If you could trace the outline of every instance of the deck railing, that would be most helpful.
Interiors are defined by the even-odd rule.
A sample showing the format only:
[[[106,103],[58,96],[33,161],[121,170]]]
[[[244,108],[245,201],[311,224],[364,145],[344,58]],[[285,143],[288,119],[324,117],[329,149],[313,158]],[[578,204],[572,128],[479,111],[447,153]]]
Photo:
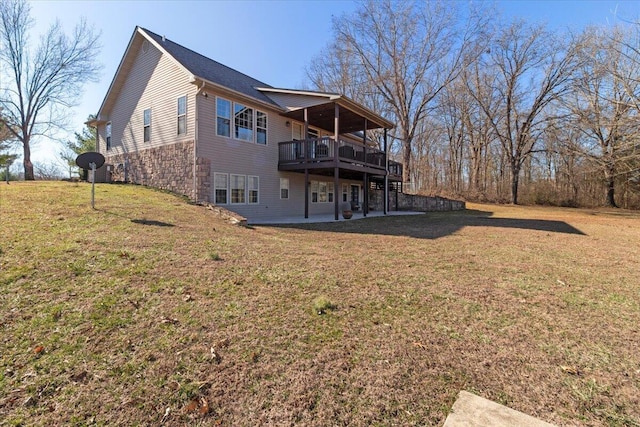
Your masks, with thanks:
[[[333,138],[327,137],[302,140],[282,142],[279,143],[279,164],[293,164],[309,162],[335,161],[346,162],[384,170],[385,168],[385,153],[379,150],[343,140],[335,141]]]

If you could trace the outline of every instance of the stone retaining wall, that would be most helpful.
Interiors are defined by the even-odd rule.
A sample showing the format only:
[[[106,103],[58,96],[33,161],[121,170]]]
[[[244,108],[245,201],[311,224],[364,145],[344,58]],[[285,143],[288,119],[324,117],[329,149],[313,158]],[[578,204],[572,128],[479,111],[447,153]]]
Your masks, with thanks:
[[[167,190],[187,196],[193,201],[204,202],[209,202],[211,181],[210,170],[210,160],[205,158],[196,158],[196,188],[194,193],[193,179],[194,141],[187,141],[170,145],[142,150],[136,152],[107,156],[106,163],[113,165],[111,176],[112,181],[128,182]]]
[[[467,207],[464,201],[452,200],[440,197],[434,197],[401,193],[397,193],[397,201],[395,192],[389,192],[389,210],[428,212],[435,211],[452,211],[463,210]],[[375,210],[384,210],[383,206],[384,194],[383,190],[369,190],[369,208]]]

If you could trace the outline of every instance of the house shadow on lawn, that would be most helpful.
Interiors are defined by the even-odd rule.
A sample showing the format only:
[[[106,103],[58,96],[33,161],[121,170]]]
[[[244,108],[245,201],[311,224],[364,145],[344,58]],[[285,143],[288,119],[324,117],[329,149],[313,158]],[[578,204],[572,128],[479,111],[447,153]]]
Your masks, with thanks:
[[[175,225],[173,224],[155,220],[139,219],[131,219],[131,222],[138,224],[145,225],[157,226],[162,227],[174,227]]]
[[[494,218],[492,212],[473,210],[450,212],[430,212],[425,214],[381,217],[370,218],[354,221],[343,221],[331,223],[296,224],[277,225],[273,227],[291,228],[318,231],[364,234],[377,234],[395,236],[404,236],[427,239],[435,239],[451,235],[465,227],[477,227],[512,228],[557,233],[585,235],[585,233],[563,221],[532,219]]]

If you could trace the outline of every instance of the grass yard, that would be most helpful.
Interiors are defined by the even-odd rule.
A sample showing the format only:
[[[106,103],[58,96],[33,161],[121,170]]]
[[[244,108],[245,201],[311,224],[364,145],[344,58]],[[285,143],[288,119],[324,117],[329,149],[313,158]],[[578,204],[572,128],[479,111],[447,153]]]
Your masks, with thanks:
[[[89,184],[31,182],[0,184],[0,425],[210,425],[231,426],[282,425],[328,426],[442,425],[460,389],[467,390],[557,425],[640,426],[640,212],[514,207],[469,204],[466,212],[379,218],[331,224],[244,228],[228,224],[203,207],[188,204],[183,198],[137,186],[97,185],[95,211],[91,210]]]

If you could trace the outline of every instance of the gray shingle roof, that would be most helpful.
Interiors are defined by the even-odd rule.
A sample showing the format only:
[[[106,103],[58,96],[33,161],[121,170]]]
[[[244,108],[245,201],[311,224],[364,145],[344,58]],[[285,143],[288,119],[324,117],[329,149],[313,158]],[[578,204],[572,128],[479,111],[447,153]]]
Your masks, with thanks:
[[[257,80],[178,44],[172,41],[144,28],[140,28],[146,33],[189,71],[194,75],[264,102],[277,106],[275,102],[263,93],[257,90],[256,87],[271,87],[271,86]]]

